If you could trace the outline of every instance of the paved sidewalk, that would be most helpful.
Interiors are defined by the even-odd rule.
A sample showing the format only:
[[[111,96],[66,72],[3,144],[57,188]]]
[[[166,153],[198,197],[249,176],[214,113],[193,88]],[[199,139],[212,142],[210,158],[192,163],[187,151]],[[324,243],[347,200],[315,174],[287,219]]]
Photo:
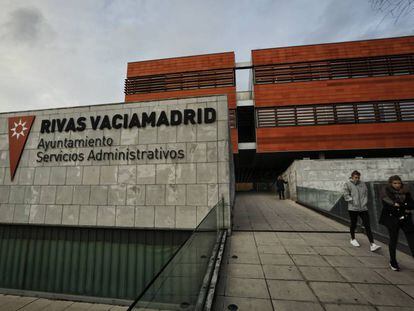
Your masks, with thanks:
[[[214,310],[228,310],[229,305],[234,304],[238,306],[238,310],[281,310],[309,311],[316,310],[395,310],[414,310],[414,258],[402,253],[397,254],[402,271],[398,272],[391,271],[388,267],[387,247],[380,243],[382,249],[376,253],[370,252],[367,237],[359,233],[357,237],[362,247],[356,248],[350,245],[348,228],[291,201],[279,201],[273,196],[262,194],[254,195],[238,195],[236,203],[236,222],[242,229],[271,227],[286,230],[290,228],[291,232],[260,232],[256,231],[236,232],[229,239],[221,270]],[[326,231],[331,228],[332,233],[322,233],[314,231]],[[243,218],[239,213],[240,209],[244,214]]]
[[[0,295],[0,311],[41,311],[86,311],[84,310],[93,311],[123,311],[127,310],[127,307],[116,306],[110,305],[96,304],[76,302],[71,301],[55,300],[51,300],[39,298],[31,297],[24,297],[8,295]]]

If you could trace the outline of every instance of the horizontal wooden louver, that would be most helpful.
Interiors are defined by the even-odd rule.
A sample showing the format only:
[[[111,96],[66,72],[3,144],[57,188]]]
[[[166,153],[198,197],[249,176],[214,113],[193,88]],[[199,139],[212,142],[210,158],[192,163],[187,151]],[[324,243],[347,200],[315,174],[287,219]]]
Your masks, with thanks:
[[[258,127],[304,126],[311,125],[345,124],[366,123],[389,122],[395,122],[414,121],[414,100],[406,100],[402,101],[387,101],[375,102],[353,103],[322,104],[318,105],[284,106],[256,109],[256,121]]]
[[[146,76],[130,77],[125,80],[125,86],[124,91],[126,95],[160,92],[199,89],[235,86],[235,77],[233,68],[227,69],[208,70],[178,73],[165,74]]]
[[[279,64],[263,65],[254,67],[254,84],[267,84],[297,82],[320,80],[355,78],[367,77],[388,76],[414,74],[414,54],[407,54],[405,55],[396,55],[362,58],[356,58],[336,60],[329,60],[297,63]]]

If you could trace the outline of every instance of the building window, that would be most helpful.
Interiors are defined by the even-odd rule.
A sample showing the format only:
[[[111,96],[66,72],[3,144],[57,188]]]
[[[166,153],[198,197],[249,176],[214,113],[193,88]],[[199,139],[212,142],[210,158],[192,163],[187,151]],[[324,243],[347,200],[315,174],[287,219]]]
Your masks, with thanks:
[[[256,124],[258,128],[265,127],[299,126],[316,125],[343,124],[368,123],[395,122],[414,121],[414,100],[406,100],[402,101],[390,101],[374,102],[352,103],[322,104],[316,105],[282,106],[267,108],[256,108]]]
[[[414,54],[407,54],[405,55],[394,55],[373,57],[342,59],[307,62],[278,64],[262,65],[254,67],[254,84],[260,84],[287,83],[292,82],[299,82],[320,80],[375,77],[414,74]]]

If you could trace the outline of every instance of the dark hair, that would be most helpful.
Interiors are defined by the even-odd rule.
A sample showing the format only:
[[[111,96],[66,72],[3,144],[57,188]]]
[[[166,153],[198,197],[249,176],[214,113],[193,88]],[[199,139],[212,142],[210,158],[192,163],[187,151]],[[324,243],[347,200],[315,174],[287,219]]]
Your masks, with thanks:
[[[392,184],[393,181],[400,181],[402,184],[402,180],[398,175],[394,175],[390,177],[389,176],[388,183],[391,184]]]
[[[355,170],[351,173],[351,177],[355,176],[353,175],[361,176],[361,173],[359,171]]]

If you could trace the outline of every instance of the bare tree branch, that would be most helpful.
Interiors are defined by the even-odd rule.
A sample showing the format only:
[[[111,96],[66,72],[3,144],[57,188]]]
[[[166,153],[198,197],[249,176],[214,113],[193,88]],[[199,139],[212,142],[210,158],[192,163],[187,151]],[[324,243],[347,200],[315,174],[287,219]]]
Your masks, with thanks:
[[[396,23],[403,17],[408,15],[412,13],[414,9],[414,0],[369,0],[370,3],[373,9],[384,14],[384,18],[388,17],[392,17],[394,19],[394,23]]]

